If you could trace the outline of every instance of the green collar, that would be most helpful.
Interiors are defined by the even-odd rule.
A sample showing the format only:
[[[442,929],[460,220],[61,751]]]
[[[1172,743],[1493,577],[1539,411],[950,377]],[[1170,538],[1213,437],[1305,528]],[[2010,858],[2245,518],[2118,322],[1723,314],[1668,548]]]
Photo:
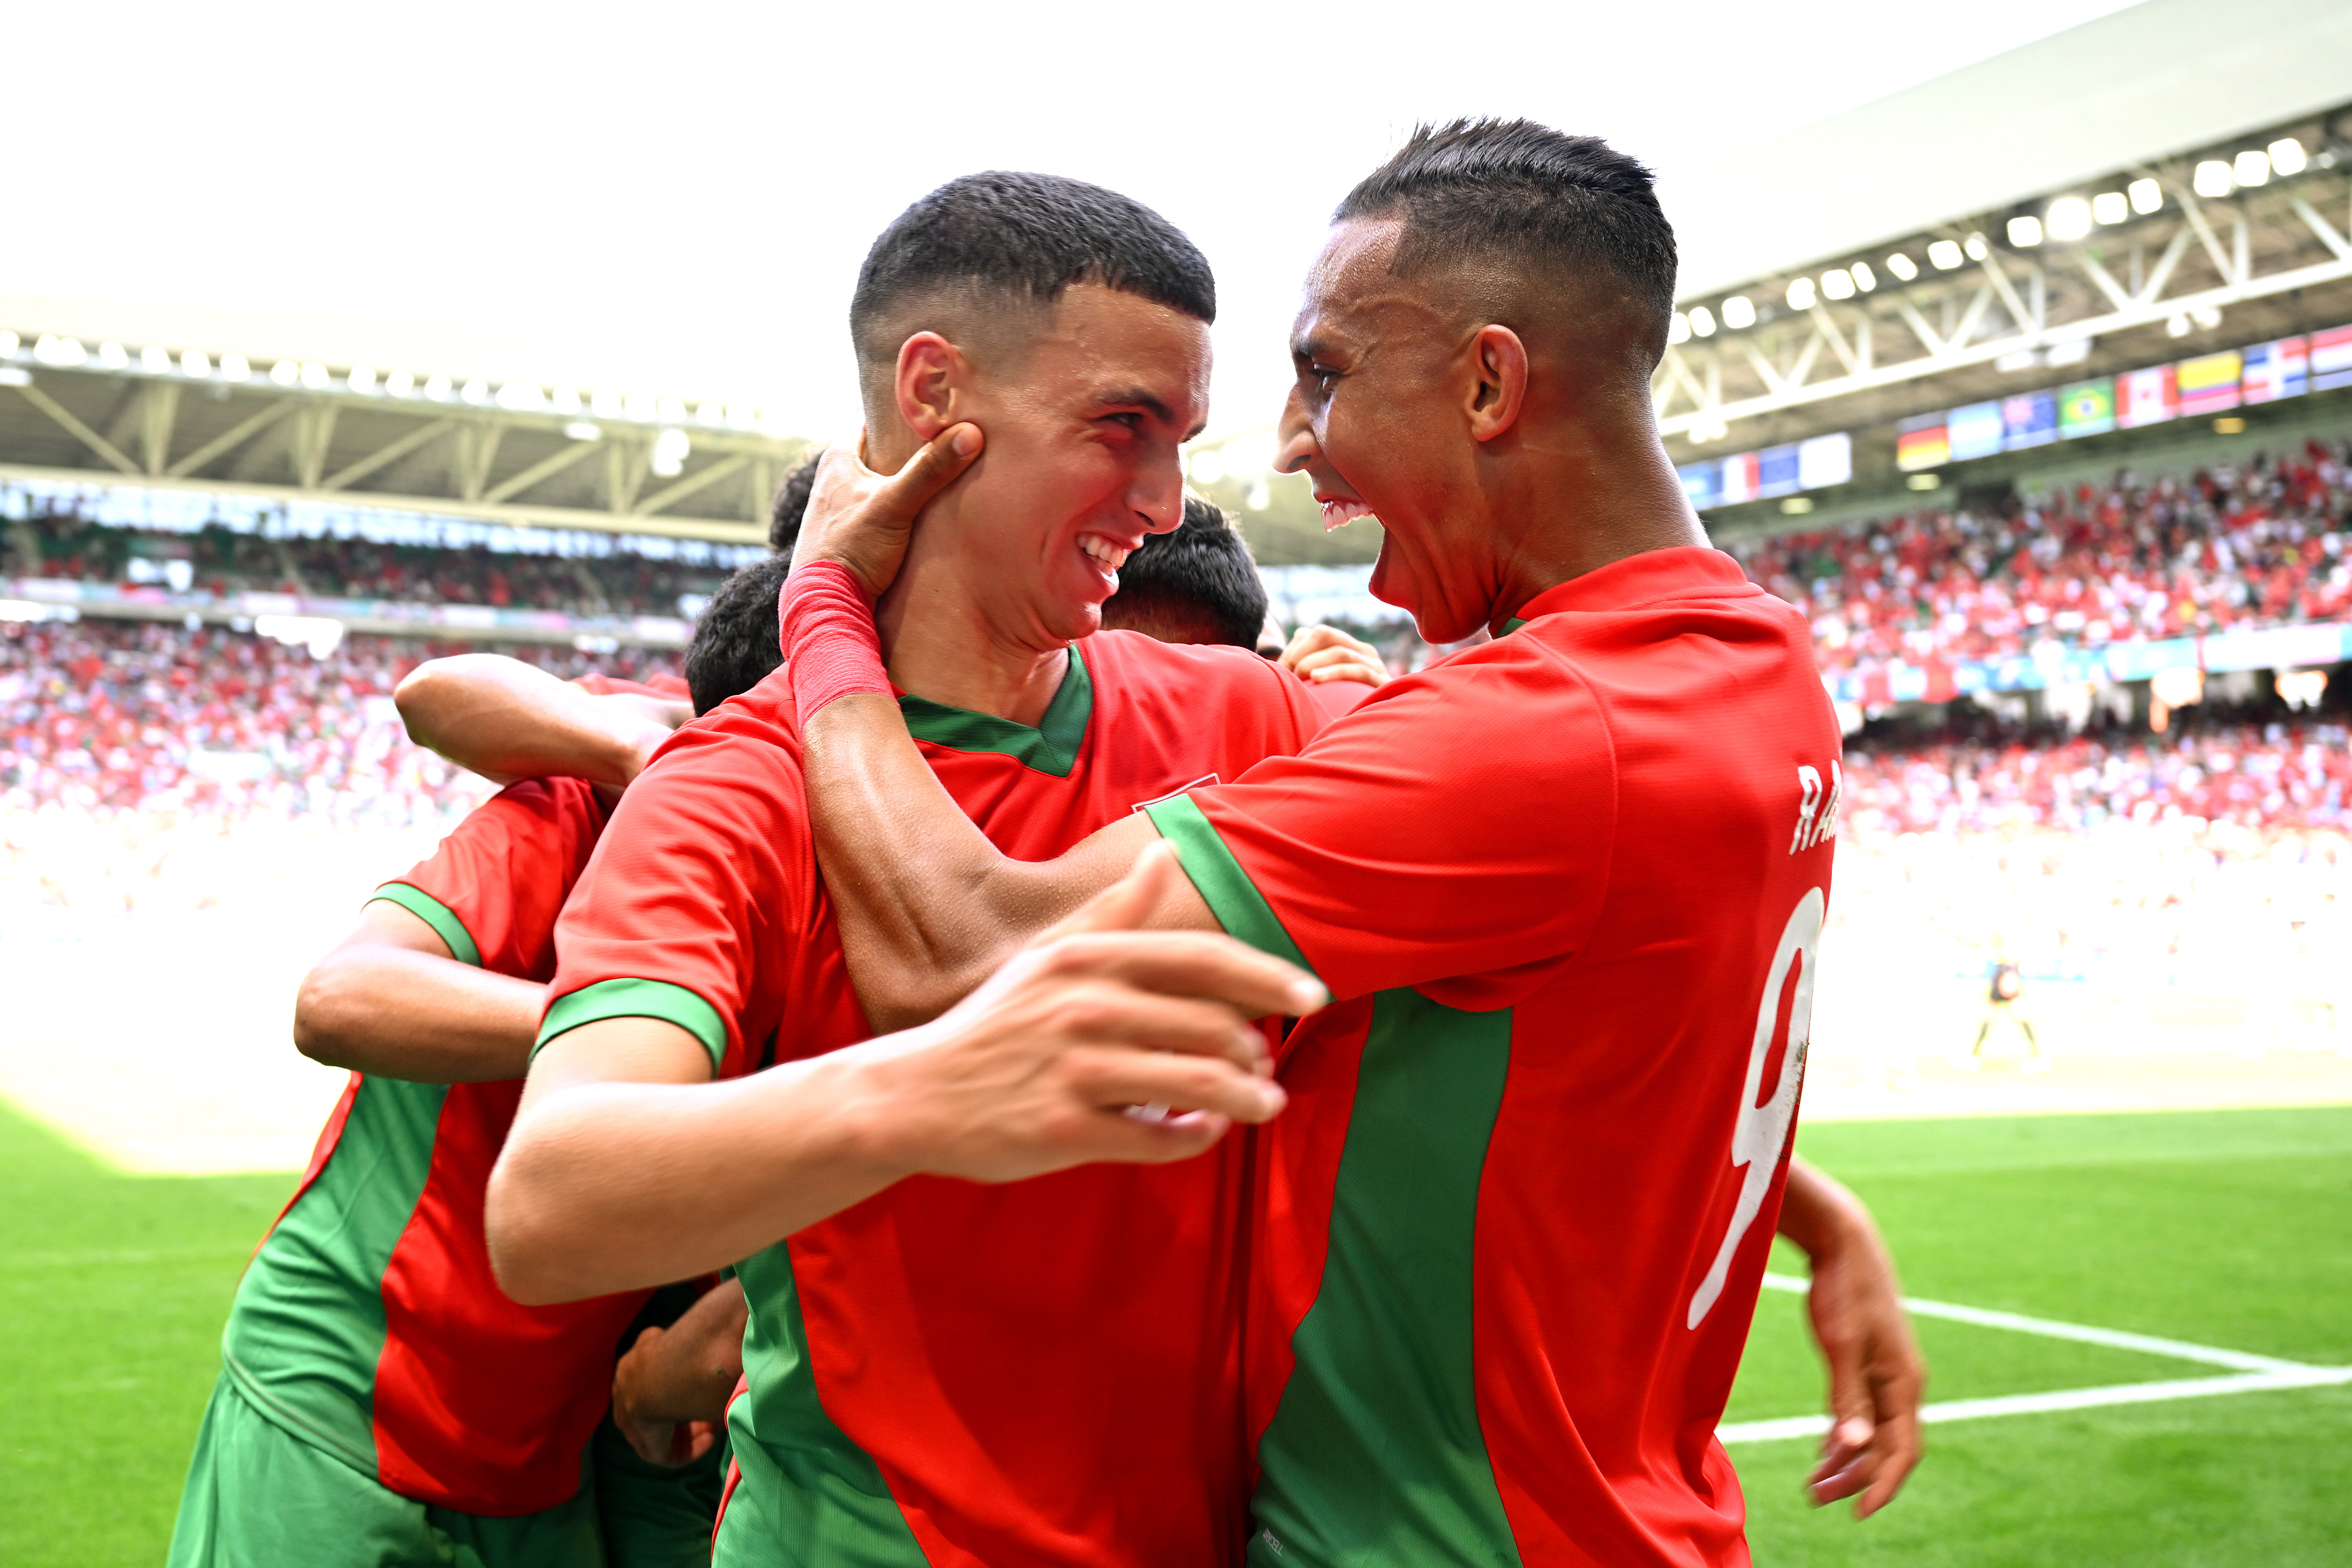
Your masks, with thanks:
[[[1515,616],[1507,619],[1500,635],[1507,636],[1528,624],[1527,620],[1520,617]]]
[[[1037,728],[1031,728],[997,716],[952,708],[908,694],[898,699],[904,719],[913,738],[954,751],[1000,753],[1013,758],[1029,768],[1058,777],[1069,776],[1090,721],[1092,703],[1091,678],[1082,655],[1074,645],[1065,678]]]

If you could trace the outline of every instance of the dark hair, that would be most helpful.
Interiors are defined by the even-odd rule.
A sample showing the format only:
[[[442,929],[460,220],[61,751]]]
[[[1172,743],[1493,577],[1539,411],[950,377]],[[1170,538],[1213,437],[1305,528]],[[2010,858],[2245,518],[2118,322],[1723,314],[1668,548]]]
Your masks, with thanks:
[[[785,474],[772,500],[769,542],[772,551],[788,558],[794,548],[803,515],[811,497],[817,469],[826,448],[813,447]]]
[[[905,308],[942,295],[993,310],[1055,305],[1069,286],[1086,281],[1136,294],[1213,323],[1215,316],[1215,280],[1206,259],[1191,240],[1158,213],[1129,197],[1084,182],[1033,173],[987,172],[953,179],[911,205],[877,237],[863,263],[850,309],[850,330],[864,371],[890,361],[900,347]]]
[[[684,672],[696,714],[700,716],[728,699],[754,688],[781,663],[778,598],[791,563],[787,553],[760,560],[733,573],[719,586],[698,621],[684,660]]]
[[[1148,536],[1119,569],[1120,589],[1101,606],[1105,627],[1137,630],[1170,641],[1211,641],[1255,648],[1267,615],[1268,596],[1245,541],[1224,512],[1205,500],[1187,494],[1179,528],[1165,534]]]
[[[1391,267],[1400,276],[1474,258],[1506,257],[1519,268],[1574,277],[1603,269],[1618,280],[1654,330],[1650,360],[1661,356],[1673,308],[1677,263],[1675,234],[1654,195],[1653,175],[1641,163],[1594,137],[1567,135],[1530,121],[1482,118],[1418,127],[1396,154],[1356,186],[1335,212],[1333,222],[1401,216],[1406,227]]]

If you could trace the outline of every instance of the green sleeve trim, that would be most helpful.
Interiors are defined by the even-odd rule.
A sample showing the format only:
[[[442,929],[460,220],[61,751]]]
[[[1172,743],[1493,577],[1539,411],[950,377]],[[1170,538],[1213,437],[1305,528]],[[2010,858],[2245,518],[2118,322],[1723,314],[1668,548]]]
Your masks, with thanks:
[[[456,914],[437,900],[409,884],[394,882],[381,887],[367,901],[391,901],[422,919],[435,931],[458,962],[480,968],[481,956],[477,943]]]
[[[696,1037],[709,1054],[715,1073],[723,1062],[728,1042],[727,1029],[719,1011],[697,994],[670,983],[644,979],[627,978],[604,981],[558,997],[548,1008],[532,1051],[534,1056],[556,1037],[588,1024],[615,1017],[652,1017],[674,1024]]]
[[[1507,619],[1500,635],[1507,636],[1529,623],[1522,617],[1514,616]]]
[[[1183,869],[1228,934],[1310,972],[1314,972],[1271,908],[1189,793],[1147,805],[1144,810],[1160,835],[1174,846]]]

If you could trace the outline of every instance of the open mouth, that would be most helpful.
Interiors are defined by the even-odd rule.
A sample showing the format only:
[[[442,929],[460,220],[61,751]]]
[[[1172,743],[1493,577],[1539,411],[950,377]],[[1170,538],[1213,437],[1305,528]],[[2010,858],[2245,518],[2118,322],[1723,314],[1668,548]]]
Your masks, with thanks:
[[[1131,548],[1122,547],[1102,536],[1092,534],[1081,534],[1076,542],[1082,552],[1115,574],[1132,552]]]
[[[1360,518],[1373,517],[1372,508],[1360,500],[1352,499],[1328,499],[1318,497],[1318,502],[1327,533]]]

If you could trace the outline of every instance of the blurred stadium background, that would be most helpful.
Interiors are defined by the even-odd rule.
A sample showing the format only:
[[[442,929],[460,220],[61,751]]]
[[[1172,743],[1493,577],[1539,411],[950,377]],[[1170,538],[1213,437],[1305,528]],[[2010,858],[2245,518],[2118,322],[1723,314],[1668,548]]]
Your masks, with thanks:
[[[1878,1521],[1805,1516],[1795,1493],[1819,1392],[1789,1294],[1769,1293],[1732,1412],[1761,1562],[2342,1562],[2349,1559],[2352,1182],[2352,12],[2320,0],[2150,0],[1669,173],[1664,193],[1685,243],[1682,308],[1653,391],[1669,449],[1716,541],[1808,616],[1847,737],[1837,888],[1806,1090],[1804,1147],[1879,1208],[1922,1310],[1943,1415],[1911,1493]],[[388,693],[422,658],[491,647],[566,672],[669,669],[715,583],[761,550],[775,481],[824,431],[796,408],[650,384],[493,374],[447,336],[355,333],[209,310],[5,294],[0,343],[0,1150],[15,1201],[0,1217],[0,1562],[151,1562],[160,1554],[230,1286],[341,1084],[287,1044],[292,985],[368,887],[416,858],[488,788],[405,742]],[[1377,640],[1400,673],[1442,657],[1366,591],[1378,523],[1323,532],[1303,480],[1272,474],[1272,428],[1228,407],[1187,458],[1194,486],[1240,516],[1284,622],[1334,621]]]

